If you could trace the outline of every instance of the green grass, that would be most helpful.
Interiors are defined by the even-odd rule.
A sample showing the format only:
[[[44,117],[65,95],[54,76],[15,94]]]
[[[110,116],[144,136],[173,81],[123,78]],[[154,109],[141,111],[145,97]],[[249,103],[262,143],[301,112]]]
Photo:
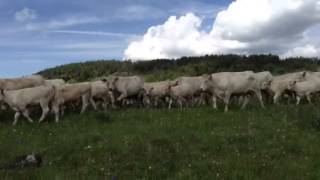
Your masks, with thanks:
[[[204,107],[188,109],[174,109],[169,111],[165,109],[130,109],[112,110],[106,113],[98,112],[90,112],[84,115],[68,114],[58,124],[54,123],[52,115],[44,124],[30,124],[24,120],[20,120],[17,126],[13,127],[12,122],[13,114],[0,112],[0,164],[7,162],[22,154],[33,152],[41,152],[44,162],[42,168],[34,169],[0,171],[0,179],[111,179],[115,176],[119,179],[249,179],[320,179],[320,116],[319,107],[315,105],[304,105],[297,107],[293,105],[268,106],[265,110],[252,106],[242,111],[234,107],[229,113],[214,111],[209,107]]]

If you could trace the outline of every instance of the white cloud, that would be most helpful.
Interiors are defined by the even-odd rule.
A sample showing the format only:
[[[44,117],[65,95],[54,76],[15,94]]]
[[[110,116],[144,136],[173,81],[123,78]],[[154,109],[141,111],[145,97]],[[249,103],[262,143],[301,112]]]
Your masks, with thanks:
[[[281,56],[285,58],[286,57],[296,57],[300,56],[305,57],[319,57],[320,55],[320,49],[313,46],[314,45],[307,44],[307,45],[300,47],[292,48],[294,49],[290,50],[283,55]]]
[[[218,14],[211,33],[212,35],[220,37],[224,39],[231,39],[243,41],[254,41],[269,38],[267,39],[288,38],[295,37],[301,35],[302,32],[313,25],[319,23],[320,19],[320,9],[317,8],[316,3],[320,0],[243,0],[239,0],[231,3],[227,9]]]
[[[34,20],[37,18],[37,15],[35,11],[26,7],[24,8],[20,11],[18,11],[14,14],[16,15],[14,16],[16,21],[21,22],[25,22],[29,21]]]
[[[243,53],[247,54],[254,53],[275,53],[280,55],[289,54],[295,55],[300,54],[304,56],[309,56],[320,55],[312,51],[312,47],[319,50],[314,43],[310,41],[312,34],[304,33],[309,29],[320,23],[320,0],[238,0],[233,2],[224,10],[219,12],[215,20],[211,29],[207,32],[201,27],[202,19],[190,13],[179,18],[172,16],[162,25],[150,27],[145,35],[140,39],[130,43],[124,54],[124,59],[141,60],[146,60],[158,58],[177,58],[183,56],[189,56],[220,53]]]
[[[162,58],[178,58],[182,56],[191,56],[215,53],[219,53],[225,48],[229,48],[231,49],[236,48],[245,47],[245,44],[235,41],[228,40],[214,39],[206,32],[200,30],[201,26],[201,19],[191,13],[186,15],[179,18],[175,16],[170,17],[163,25],[156,26],[149,28],[146,34],[139,40],[135,41],[130,44],[126,50],[124,55],[125,59],[138,60],[148,60]]]
[[[102,20],[96,17],[84,17],[76,16],[74,17],[68,17],[64,19],[58,20],[52,20],[48,22],[38,23],[30,23],[26,25],[26,29],[32,31],[42,30],[43,31],[48,30],[52,30],[62,28],[69,27],[77,25],[85,24],[96,23],[101,21]]]

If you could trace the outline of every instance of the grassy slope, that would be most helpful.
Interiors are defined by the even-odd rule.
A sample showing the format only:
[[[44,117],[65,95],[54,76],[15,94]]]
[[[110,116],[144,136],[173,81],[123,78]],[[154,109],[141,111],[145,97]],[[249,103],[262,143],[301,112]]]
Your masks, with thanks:
[[[217,177],[227,179],[289,179],[320,178],[320,147],[319,138],[320,122],[318,108],[310,105],[299,106],[269,106],[267,111],[256,107],[251,107],[243,111],[235,109],[226,114],[222,112],[214,112],[211,108],[207,107],[180,110],[176,109],[169,111],[162,109],[141,109],[113,110],[107,113],[88,113],[83,116],[71,114],[65,116],[59,124],[55,124],[52,120],[41,125],[35,124],[29,124],[25,121],[20,121],[17,127],[11,127],[11,114],[0,113],[0,117],[6,117],[0,124],[0,163],[5,162],[19,155],[34,151],[42,153],[44,161],[43,167],[35,170],[7,171],[0,171],[0,179],[10,179],[14,177],[18,179],[100,179],[106,176],[108,180],[115,176],[121,179],[210,179]]]

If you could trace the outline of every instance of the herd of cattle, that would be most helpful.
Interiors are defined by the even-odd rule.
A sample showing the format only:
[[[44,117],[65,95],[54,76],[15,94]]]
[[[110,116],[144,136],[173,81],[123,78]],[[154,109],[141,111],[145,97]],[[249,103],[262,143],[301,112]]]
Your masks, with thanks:
[[[81,113],[84,113],[90,103],[94,109],[97,109],[97,103],[100,102],[105,109],[110,104],[112,107],[138,104],[139,106],[152,107],[166,106],[170,109],[173,103],[180,107],[198,104],[207,103],[212,100],[213,109],[217,109],[217,100],[222,100],[225,106],[224,109],[226,113],[232,97],[237,97],[244,109],[254,94],[257,98],[264,109],[263,95],[267,101],[270,96],[274,104],[278,102],[279,98],[285,95],[290,98],[295,98],[298,106],[302,97],[306,97],[311,104],[311,95],[315,94],[320,91],[320,72],[296,72],[278,76],[274,76],[268,71],[256,73],[252,71],[245,71],[243,72],[223,72],[193,77],[180,77],[174,80],[170,80],[158,82],[144,82],[143,78],[138,76],[120,77],[112,77],[93,82],[83,82],[70,84],[61,79],[46,80],[42,76],[36,75],[12,79],[0,79],[0,103],[2,110],[12,108],[15,112],[13,125],[16,124],[21,114],[29,121],[34,122],[30,116],[30,108],[41,105],[42,114],[38,122],[42,122],[51,110],[55,115],[55,121],[59,122],[59,116],[63,115],[64,109],[66,105],[77,106],[81,101]]]

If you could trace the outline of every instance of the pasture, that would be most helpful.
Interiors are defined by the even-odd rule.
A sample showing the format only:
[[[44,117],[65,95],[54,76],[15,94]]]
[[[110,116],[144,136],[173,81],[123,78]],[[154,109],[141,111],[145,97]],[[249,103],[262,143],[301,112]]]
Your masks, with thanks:
[[[176,109],[141,109],[131,108],[110,110],[106,112],[88,112],[83,115],[76,114],[72,112],[66,114],[58,124],[54,123],[52,114],[43,124],[30,124],[25,120],[21,119],[16,127],[11,125],[13,114],[8,112],[0,111],[0,165],[9,161],[22,154],[34,152],[40,153],[43,157],[43,166],[37,169],[7,170],[0,170],[0,179],[163,179],[305,179],[320,179],[320,140],[320,118],[319,105],[269,105],[266,109],[262,109],[257,106],[250,106],[244,110],[240,110],[236,107],[231,107],[230,112],[215,111],[208,107]]]

